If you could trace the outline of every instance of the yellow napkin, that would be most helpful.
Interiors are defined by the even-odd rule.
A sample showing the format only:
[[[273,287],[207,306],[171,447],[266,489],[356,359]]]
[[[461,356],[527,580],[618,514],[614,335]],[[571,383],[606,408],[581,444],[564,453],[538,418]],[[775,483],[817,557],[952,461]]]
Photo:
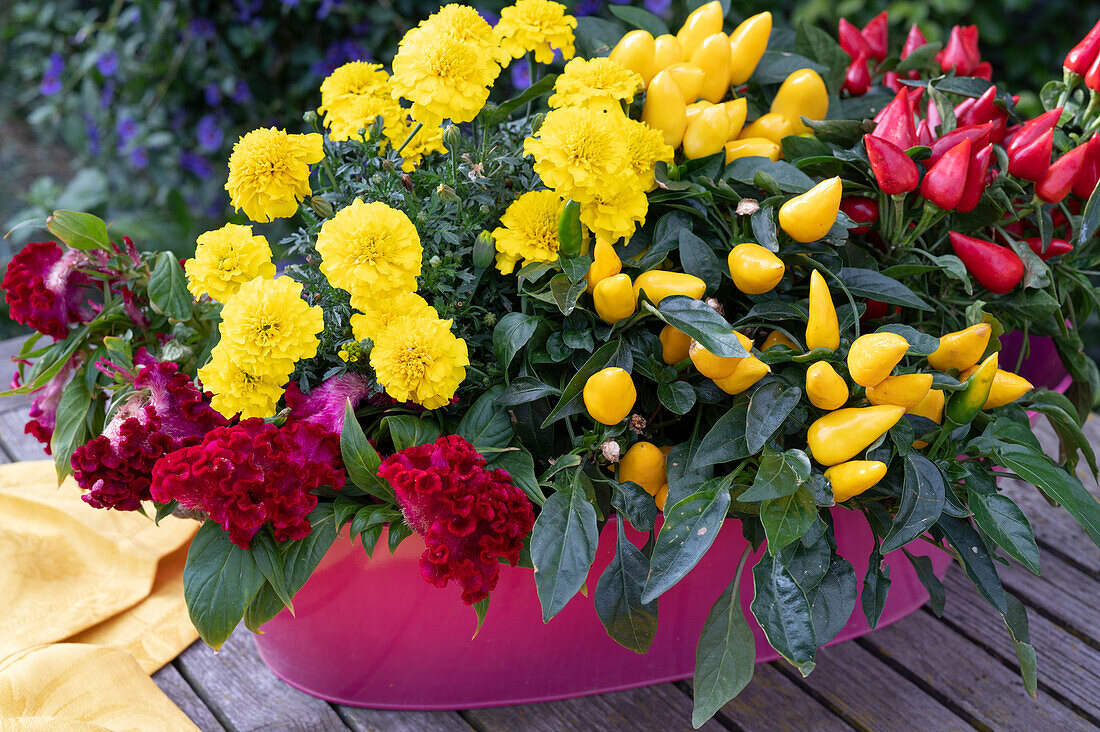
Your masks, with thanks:
[[[70,479],[58,488],[51,461],[0,465],[0,718],[6,731],[9,717],[20,718],[14,729],[64,728],[96,729],[195,729],[147,677],[198,638],[183,603],[182,571],[189,542],[198,527],[196,522],[168,517],[157,526],[139,513],[92,509],[80,500],[80,491]],[[75,693],[81,688],[102,688],[104,693]]]

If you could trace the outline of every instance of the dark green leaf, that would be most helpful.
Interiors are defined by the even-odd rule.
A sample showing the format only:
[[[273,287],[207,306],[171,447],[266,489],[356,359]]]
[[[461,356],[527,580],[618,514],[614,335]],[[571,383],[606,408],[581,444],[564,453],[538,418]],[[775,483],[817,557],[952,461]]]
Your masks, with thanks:
[[[59,480],[71,474],[71,458],[76,449],[85,443],[91,436],[88,431],[87,416],[92,403],[92,395],[79,369],[72,380],[63,388],[57,407],[55,427],[50,442],[51,451]]]
[[[832,35],[806,22],[802,22],[797,26],[796,37],[794,48],[795,52],[816,60],[827,67],[822,76],[831,95],[835,97],[839,96],[850,59]]]
[[[882,555],[876,550],[870,556],[867,572],[865,576],[860,599],[865,617],[870,628],[875,629],[882,615],[888,596],[891,583],[890,576],[890,567],[883,564]]]
[[[945,499],[946,485],[942,473],[936,464],[916,452],[911,452],[906,457],[901,502],[888,535],[883,541],[881,550],[884,554],[902,547],[926,532],[941,516]]]
[[[1095,543],[1100,547],[1100,503],[1084,487],[1079,479],[1054,465],[1047,457],[1017,446],[1003,446],[995,455],[996,462],[1012,471],[1023,480],[1037,486],[1066,509],[1086,531]]]
[[[408,415],[391,415],[382,419],[380,424],[383,431],[388,433],[396,449],[400,450],[410,447],[433,443],[440,437],[441,433],[438,425],[434,422]]]
[[[642,602],[651,602],[673,586],[689,572],[713,543],[724,521],[730,502],[728,482],[721,480],[716,484],[687,497],[665,511],[665,522],[658,535],[651,555],[649,576],[642,597]]]
[[[1078,232],[1077,242],[1076,246],[1079,248],[1084,246],[1100,227],[1100,186],[1097,186],[1093,191],[1088,200],[1083,211],[1081,223]]]
[[[887,303],[923,310],[933,310],[927,302],[902,283],[873,270],[848,267],[843,267],[838,275],[853,295],[875,299]]]
[[[985,493],[977,491],[969,491],[969,506],[973,513],[975,521],[982,531],[992,539],[1009,554],[1035,574],[1040,574],[1039,552],[1032,529],[1026,517],[1016,503],[1006,496],[998,493]]]
[[[755,594],[751,609],[772,647],[791,663],[799,667],[805,676],[812,670],[817,646],[811,604],[805,593],[778,558],[769,552],[761,556],[753,570]]]
[[[542,505],[546,499],[536,477],[533,458],[529,452],[523,447],[504,451],[491,456],[487,463],[488,467],[504,469],[510,476],[514,484],[522,489],[531,500],[538,505]]]
[[[585,292],[586,286],[584,281],[577,283],[571,282],[568,276],[563,274],[553,276],[550,282],[551,293],[562,315],[568,316],[575,308],[580,295]]]
[[[827,71],[827,67],[804,56],[789,52],[774,50],[769,50],[764,53],[753,74],[752,80],[760,84],[778,84],[783,82],[791,73],[806,68],[822,73]]]
[[[458,425],[456,432],[473,445],[475,449],[480,450],[505,447],[509,445],[513,435],[512,425],[506,409],[498,404],[497,400],[503,391],[503,387],[497,384],[479,397],[462,418]]]
[[[806,592],[811,602],[816,642],[820,646],[835,638],[844,627],[852,615],[855,605],[857,592],[854,568],[846,559],[834,554],[831,559],[827,572],[813,593]]]
[[[680,381],[659,383],[657,390],[658,398],[662,405],[674,413],[680,415],[686,414],[695,405],[696,395],[690,384]]]
[[[608,10],[617,17],[632,26],[648,32],[655,37],[669,33],[669,29],[662,19],[647,10],[627,5],[609,5]]]
[[[561,391],[533,377],[527,376],[522,376],[512,380],[497,399],[497,403],[502,406],[512,406],[528,403],[544,397],[561,395]]]
[[[750,455],[746,442],[746,422],[748,406],[747,401],[736,404],[717,420],[700,443],[692,459],[691,466],[696,469],[744,458]]]
[[[756,454],[782,425],[798,404],[802,396],[802,390],[795,386],[789,386],[777,379],[764,384],[754,392],[750,399],[746,420],[746,446],[750,454]]]
[[[186,321],[192,317],[194,300],[187,288],[186,276],[175,254],[169,251],[163,251],[158,256],[148,284],[148,293],[151,304],[158,311],[177,321]]]
[[[888,332],[903,336],[909,344],[908,355],[926,356],[936,351],[939,346],[939,338],[921,332],[910,326],[902,324],[888,324],[878,328],[876,332]]]
[[[269,526],[263,526],[256,534],[251,541],[250,550],[257,565],[265,580],[281,603],[293,614],[292,596],[287,586],[282,563],[282,556]]]
[[[733,326],[704,301],[680,295],[664,297],[659,306],[659,310],[662,320],[695,339],[709,351],[717,356],[742,358],[750,355],[735,336]]]
[[[986,600],[1003,615],[1007,612],[1006,594],[997,573],[995,565],[980,536],[968,521],[944,515],[940,517],[939,524],[948,542],[954,549],[968,576]]]
[[[213,521],[205,521],[190,545],[183,574],[184,594],[190,618],[203,640],[215,650],[219,649],[243,617],[246,609],[265,581],[252,553],[233,544],[224,530]]]
[[[803,451],[795,449],[781,452],[766,447],[761,457],[756,475],[751,486],[737,497],[738,502],[752,502],[776,499],[794,494],[802,484],[810,479],[811,467],[809,459]]]
[[[812,494],[807,486],[801,485],[793,494],[763,501],[760,506],[760,519],[764,527],[768,541],[768,552],[775,555],[784,547],[803,536],[817,520],[817,507]]]
[[[750,220],[753,233],[760,245],[773,252],[779,252],[776,224],[774,213],[775,209],[769,207],[760,209],[751,215]],[[805,138],[789,136],[785,140],[800,140]]]
[[[946,598],[946,590],[940,578],[935,574],[932,560],[927,556],[912,555],[908,550],[903,548],[903,552],[909,560],[919,579],[930,595],[929,604],[934,614],[938,617],[942,617]]]
[[[691,274],[703,280],[706,284],[708,292],[712,293],[717,290],[721,283],[723,268],[710,245],[696,235],[688,228],[680,229],[679,238],[679,252],[684,272]]]
[[[673,506],[681,500],[701,490],[703,485],[713,474],[713,469],[708,466],[695,465],[694,458],[700,446],[700,442],[697,437],[693,436],[690,440],[673,447],[666,459],[666,478],[668,486],[668,494],[666,498],[666,506]]]
[[[345,404],[345,417],[340,437],[341,453],[350,482],[363,491],[388,503],[393,503],[393,492],[388,482],[378,476],[377,471],[381,461],[379,454],[366,438],[356,417],[350,399]]]
[[[695,668],[693,678],[694,705],[691,724],[697,729],[738,694],[751,681],[755,666],[755,639],[741,606],[741,578],[750,553],[746,550],[739,561],[733,581],[721,594],[709,612],[697,644]]]
[[[571,485],[561,487],[547,499],[535,524],[529,543],[534,570],[535,583],[543,613],[543,621],[547,622],[559,612],[584,584],[595,555],[598,538],[595,509],[585,496],[582,487]]]
[[[494,329],[492,339],[494,352],[501,369],[506,372],[515,354],[527,346],[540,321],[538,317],[518,312],[513,312],[507,314],[500,319]]]
[[[649,569],[649,559],[626,537],[622,516],[616,516],[617,542],[614,556],[598,581],[593,598],[596,612],[610,637],[624,647],[638,653],[647,653],[657,629],[658,611],[656,599],[646,604],[641,601],[641,594]]]
[[[612,507],[627,517],[632,526],[639,531],[649,531],[653,529],[658,511],[654,498],[650,495],[639,485],[630,481],[623,483],[615,483],[612,491],[611,502]]]
[[[488,129],[494,129],[502,122],[515,110],[533,101],[551,93],[557,78],[556,74],[548,74],[533,83],[520,94],[502,103],[490,112],[486,121]]]
[[[780,191],[787,193],[801,194],[813,187],[815,183],[813,179],[793,165],[782,161],[775,162],[754,156],[734,160],[726,168],[723,174],[723,178],[748,185],[757,185],[757,175],[762,172],[775,181]]]
[[[930,64],[935,56],[942,49],[942,44],[934,42],[921,45],[917,48],[912,50],[905,58],[900,60],[894,71],[899,74],[912,70],[922,70]]]
[[[1033,699],[1037,699],[1037,661],[1035,651],[1030,641],[1027,613],[1025,606],[1013,595],[1006,593],[1007,610],[1003,618],[1013,640],[1020,668],[1021,675],[1026,691]]]

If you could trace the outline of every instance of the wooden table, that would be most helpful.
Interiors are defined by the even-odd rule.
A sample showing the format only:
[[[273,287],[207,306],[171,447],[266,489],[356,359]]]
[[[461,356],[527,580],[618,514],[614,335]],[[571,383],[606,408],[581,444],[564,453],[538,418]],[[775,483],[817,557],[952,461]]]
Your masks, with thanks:
[[[999,617],[976,592],[956,565],[947,574],[948,598],[944,618],[937,618],[926,608],[869,636],[820,650],[816,670],[806,679],[784,661],[760,665],[750,686],[703,729],[712,730],[910,730],[1017,729],[1044,732],[1100,728],[1100,551],[1063,510],[1050,510],[1035,489],[1017,483],[1008,487],[1031,521],[1042,550],[1043,577],[1036,577],[1018,565],[998,568],[1006,588],[1020,598],[1029,610],[1031,636],[1039,658],[1039,701],[1033,701],[1024,694],[1011,641]],[[202,730],[370,730],[432,732],[593,729],[665,730],[690,729],[691,691],[689,682],[669,683],[633,690],[541,704],[448,712],[379,711],[329,704],[285,685],[263,666],[247,632],[241,628],[217,654],[199,641],[154,675],[154,680]],[[0,462],[42,458],[40,446],[22,432],[29,401],[18,398],[0,398]],[[5,385],[11,373],[6,358],[18,348],[17,341],[0,342],[0,377]],[[1100,419],[1092,418],[1086,426],[1094,444],[1100,449]],[[1055,436],[1045,425],[1036,431],[1045,445],[1052,445]],[[1100,494],[1090,477],[1085,484]]]

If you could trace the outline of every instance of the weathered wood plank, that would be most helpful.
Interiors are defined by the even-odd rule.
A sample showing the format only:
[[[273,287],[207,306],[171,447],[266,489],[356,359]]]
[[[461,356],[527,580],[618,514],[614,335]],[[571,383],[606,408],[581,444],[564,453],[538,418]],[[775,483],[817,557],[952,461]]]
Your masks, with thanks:
[[[879,732],[906,732],[913,728],[913,720],[921,719],[921,725],[936,730],[970,730],[969,724],[911,682],[904,678],[867,650],[853,643],[842,643],[819,651],[815,669],[807,678],[795,680],[797,684],[813,690],[832,709],[857,728]],[[899,623],[912,622],[907,618]]]
[[[42,444],[24,432],[29,413],[29,402],[23,406],[14,408],[0,413],[0,442],[9,454],[15,459],[20,461],[45,459],[49,457],[44,452]]]
[[[1014,563],[1010,566],[998,566],[998,573],[1005,587],[1016,595],[1028,605],[1056,620],[1058,624],[1092,640],[1094,644],[1100,644],[1100,589],[1094,579],[1048,552],[1041,559],[1042,575],[1040,579],[1021,566]]]
[[[157,685],[191,720],[203,732],[221,732],[225,729],[215,718],[209,709],[195,691],[172,664],[167,664],[151,676]]]
[[[1032,645],[1036,648],[1040,688],[1048,693],[1052,692],[1091,716],[1093,721],[1100,724],[1100,700],[1095,693],[1100,687],[1100,652],[1089,646],[1037,613],[1031,612],[1029,616],[1029,629]],[[1015,670],[1019,667],[1011,639],[998,614],[980,595],[961,572],[950,572],[945,581],[949,599],[945,607],[944,620],[960,633],[993,653]]]
[[[346,732],[348,728],[329,704],[286,685],[264,666],[255,649],[249,632],[241,626],[217,653],[200,642],[195,643],[178,658],[178,667],[184,676],[199,693],[203,700],[226,726],[235,732],[251,732],[255,730],[289,730]]]
[[[859,645],[892,662],[898,672],[937,692],[981,723],[994,730],[1074,730],[1091,726],[1071,710],[1042,693],[1036,703],[1028,698],[1016,673],[1005,667],[1001,662],[930,614],[919,612],[902,621],[855,641]]]
[[[805,689],[777,669],[777,663],[758,665],[751,682],[737,697],[722,708],[721,713],[735,724],[736,728],[745,732],[771,732],[775,730],[813,730],[817,732],[844,732],[851,729],[828,708],[807,694]]]
[[[555,732],[578,729],[623,730],[660,730],[668,732],[691,729],[691,699],[672,684],[663,684],[655,686],[581,698],[527,705],[470,710],[462,714],[477,729],[498,730],[522,730],[526,732]],[[716,732],[725,729],[716,720],[710,720],[701,729]]]
[[[10,359],[20,352],[26,337],[18,337],[0,341],[0,391],[7,390],[15,371],[15,365]],[[14,396],[10,397],[0,397],[0,411],[23,405],[28,399],[23,396]]]
[[[1036,488],[1021,481],[1002,479],[1000,483],[1003,492],[1018,504],[1028,518],[1040,546],[1041,562],[1045,560],[1047,554],[1052,550],[1071,560],[1073,564],[1092,575],[1096,579],[1100,579],[1100,550],[1072,516],[1060,507],[1052,507]],[[1096,443],[1100,448],[1100,438]]]
[[[473,728],[463,720],[458,712],[425,712],[365,709],[334,704],[335,711],[349,728],[358,732],[472,732]]]

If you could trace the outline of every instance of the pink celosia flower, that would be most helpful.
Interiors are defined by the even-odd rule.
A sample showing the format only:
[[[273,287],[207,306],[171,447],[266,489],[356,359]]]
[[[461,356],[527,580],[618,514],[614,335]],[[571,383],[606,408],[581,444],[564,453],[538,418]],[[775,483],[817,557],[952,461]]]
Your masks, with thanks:
[[[84,356],[77,354],[68,361],[55,376],[48,381],[45,386],[34,392],[35,396],[32,402],[24,432],[31,435],[43,444],[46,454],[52,454],[50,445],[56,424],[57,409],[63,391],[71,379],[73,371],[80,363]],[[17,377],[18,371],[13,379],[12,388],[18,388]]]
[[[86,321],[92,317],[92,311],[83,307],[84,287],[90,283],[87,277],[76,269],[92,261],[83,251],[72,249],[65,251],[55,242],[31,242],[12,258],[1,284],[13,320],[57,339],[67,337],[69,323]]]
[[[365,376],[349,372],[329,379],[311,390],[308,395],[303,395],[296,382],[290,382],[287,386],[285,398],[292,419],[307,421],[319,425],[336,434],[341,434],[346,403],[350,398],[353,410],[371,391],[370,382]]]
[[[232,426],[213,429],[201,443],[177,450],[158,460],[152,470],[152,498],[163,503],[175,499],[182,507],[203,512],[226,530],[234,544],[246,549],[257,531],[266,523],[272,522],[275,538],[280,541],[304,538],[312,530],[307,517],[318,502],[313,490],[326,485],[338,489],[343,487],[345,476],[341,467],[339,441],[335,435],[308,422],[292,422],[281,428],[254,417]]]
[[[534,525],[533,509],[525,494],[513,484],[507,472],[499,469],[487,470],[485,460],[462,436],[442,436],[433,444],[408,448],[386,458],[377,472],[393,486],[406,521],[424,540],[427,547],[419,560],[423,579],[438,587],[444,587],[452,578],[462,586],[462,602],[473,604],[487,597],[498,581],[500,558],[515,566],[524,540]]]
[[[76,481],[85,492],[83,499],[93,507],[135,511],[141,507],[141,501],[150,499],[150,473],[157,460],[170,452],[199,442],[210,430],[227,424],[225,418],[212,408],[193,382],[174,363],[155,361],[142,348],[134,358],[137,371],[133,376],[134,394],[119,407],[101,435],[75,451],[71,461]]]

